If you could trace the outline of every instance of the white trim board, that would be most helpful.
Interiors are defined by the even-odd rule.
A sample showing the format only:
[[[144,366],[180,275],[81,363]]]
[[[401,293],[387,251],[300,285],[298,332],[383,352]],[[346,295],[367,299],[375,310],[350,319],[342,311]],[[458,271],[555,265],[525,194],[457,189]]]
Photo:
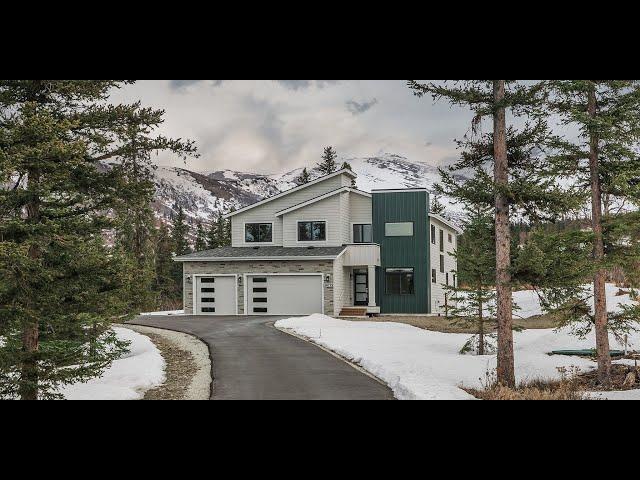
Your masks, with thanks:
[[[303,189],[339,175],[345,174],[353,178],[357,178],[357,175],[348,169],[342,169],[331,174],[320,177],[312,181],[285,191],[263,200],[248,206],[227,214],[222,217],[227,219],[240,213],[242,213],[254,208],[260,206],[289,194]]]

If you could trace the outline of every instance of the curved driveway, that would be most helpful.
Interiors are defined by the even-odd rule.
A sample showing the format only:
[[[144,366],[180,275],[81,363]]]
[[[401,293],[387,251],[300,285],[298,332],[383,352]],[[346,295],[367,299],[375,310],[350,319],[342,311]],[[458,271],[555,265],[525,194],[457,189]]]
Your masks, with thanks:
[[[394,398],[388,388],[314,345],[279,331],[272,326],[278,317],[206,316],[145,316],[136,318],[131,323],[185,332],[196,336],[208,344],[212,357],[213,399],[371,399],[379,400]]]

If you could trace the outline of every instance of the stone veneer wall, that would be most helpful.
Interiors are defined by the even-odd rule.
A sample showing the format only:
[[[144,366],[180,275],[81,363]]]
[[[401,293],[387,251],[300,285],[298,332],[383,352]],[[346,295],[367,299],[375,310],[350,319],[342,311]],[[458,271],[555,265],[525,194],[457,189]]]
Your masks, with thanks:
[[[329,315],[334,314],[333,260],[320,261],[316,260],[304,261],[240,261],[218,262],[183,262],[183,296],[185,313],[193,314],[193,284],[187,282],[187,275],[194,274],[223,274],[278,273],[314,273],[331,274],[331,279],[329,283],[325,282],[323,276],[324,300],[324,314]],[[237,286],[238,314],[244,314],[244,278],[243,285]]]

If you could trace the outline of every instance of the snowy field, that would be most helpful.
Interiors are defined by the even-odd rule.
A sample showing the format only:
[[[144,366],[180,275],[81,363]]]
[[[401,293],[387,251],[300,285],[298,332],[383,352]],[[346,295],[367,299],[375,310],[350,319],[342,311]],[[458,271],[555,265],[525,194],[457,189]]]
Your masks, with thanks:
[[[459,350],[471,335],[465,334],[449,334],[423,330],[409,325],[389,322],[350,322],[316,314],[308,317],[284,319],[277,322],[275,327],[289,331],[331,350],[366,370],[388,384],[398,399],[474,399],[461,386],[480,388],[487,372],[496,369],[496,356],[460,355]],[[547,355],[552,350],[569,348],[573,349],[592,348],[595,342],[592,334],[582,341],[566,332],[533,329],[514,333],[515,365],[518,379],[556,378],[560,376],[556,368],[575,366],[585,371],[593,368],[596,363],[582,358]],[[640,390],[608,394],[602,397],[640,399]],[[631,348],[640,348],[640,333],[630,337]],[[621,348],[615,340],[611,338],[611,348]]]
[[[159,351],[149,338],[129,329],[113,327],[119,339],[130,341],[129,354],[113,362],[100,378],[93,379],[86,383],[79,383],[62,388],[60,392],[69,400],[133,400],[142,398],[148,389],[161,385],[165,379],[165,363]]]

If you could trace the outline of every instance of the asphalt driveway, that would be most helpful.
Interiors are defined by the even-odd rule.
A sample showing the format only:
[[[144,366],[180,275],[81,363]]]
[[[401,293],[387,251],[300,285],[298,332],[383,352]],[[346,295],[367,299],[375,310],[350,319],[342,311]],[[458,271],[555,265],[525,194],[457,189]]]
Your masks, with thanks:
[[[143,316],[129,322],[193,334],[208,344],[212,357],[213,399],[304,399],[379,400],[394,399],[388,388],[339,359],[311,344],[277,330],[272,325],[279,317],[207,316]]]

